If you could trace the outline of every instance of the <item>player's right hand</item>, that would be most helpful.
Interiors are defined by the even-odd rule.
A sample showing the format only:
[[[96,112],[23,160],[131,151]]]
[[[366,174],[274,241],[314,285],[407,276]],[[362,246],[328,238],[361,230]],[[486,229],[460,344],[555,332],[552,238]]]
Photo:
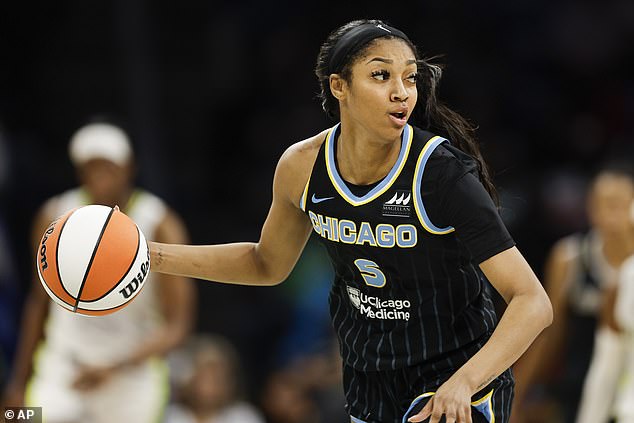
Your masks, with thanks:
[[[427,421],[430,423],[439,423],[444,415],[446,423],[472,423],[471,406],[471,389],[455,375],[441,386],[419,413],[409,418],[407,422],[420,422]]]

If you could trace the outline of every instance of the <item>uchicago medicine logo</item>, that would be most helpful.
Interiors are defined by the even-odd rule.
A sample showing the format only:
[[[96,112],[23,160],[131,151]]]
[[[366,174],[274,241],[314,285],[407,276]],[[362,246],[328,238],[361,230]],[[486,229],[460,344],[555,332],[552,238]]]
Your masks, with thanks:
[[[361,315],[369,319],[390,320],[403,320],[408,321],[410,317],[410,310],[411,304],[409,300],[397,299],[382,299],[378,297],[365,294],[357,288],[346,286],[349,298],[353,306],[358,309]]]

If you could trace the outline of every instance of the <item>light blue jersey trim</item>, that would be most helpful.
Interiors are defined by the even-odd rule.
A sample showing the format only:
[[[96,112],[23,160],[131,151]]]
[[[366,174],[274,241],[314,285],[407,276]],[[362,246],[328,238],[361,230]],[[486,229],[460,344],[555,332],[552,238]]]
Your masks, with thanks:
[[[366,423],[366,422],[353,416],[350,416],[351,420],[351,423]]]
[[[401,136],[401,146],[397,160],[387,176],[375,187],[363,196],[359,197],[353,194],[342,179],[337,170],[335,158],[335,138],[340,122],[331,129],[326,141],[326,162],[327,172],[337,192],[349,203],[354,206],[359,206],[367,203],[377,198],[390,188],[397,178],[404,167],[412,143],[413,131],[411,125],[406,125]]]
[[[422,394],[415,398],[410,405],[410,406],[403,416],[402,423],[407,423],[407,419],[412,416],[409,415],[411,412],[417,405],[419,403],[424,399],[432,396],[436,393],[434,392],[429,392]]]
[[[493,388],[490,392],[480,399],[476,401],[471,402],[471,406],[479,412],[486,418],[489,423],[495,423],[495,415],[493,410],[492,397],[494,392]],[[410,414],[415,407],[424,399],[435,395],[435,392],[428,392],[418,396],[412,401],[410,406],[404,415],[401,423],[407,423],[407,419],[411,417]]]
[[[443,228],[439,228],[432,223],[424,207],[421,196],[421,188],[422,178],[427,161],[437,146],[448,140],[439,136],[435,136],[429,140],[423,148],[417,162],[414,177],[412,191],[414,198],[414,205],[421,224],[428,232],[439,235],[447,234],[454,231],[454,228],[450,226]]]
[[[471,403],[472,407],[476,409],[486,418],[489,423],[495,423],[495,415],[493,409],[492,398],[494,391],[493,389],[481,399]]]

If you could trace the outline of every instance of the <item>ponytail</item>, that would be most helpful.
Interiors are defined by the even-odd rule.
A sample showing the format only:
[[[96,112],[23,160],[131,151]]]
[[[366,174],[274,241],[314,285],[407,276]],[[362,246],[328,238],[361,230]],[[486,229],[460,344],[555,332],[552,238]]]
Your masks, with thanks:
[[[431,62],[432,59],[421,59],[417,61],[419,76],[418,82],[419,93],[426,96],[424,103],[418,105],[419,120],[422,120],[423,127],[433,132],[446,137],[458,148],[475,159],[479,177],[484,187],[491,197],[496,205],[499,206],[499,198],[491,176],[491,172],[481,153],[475,134],[476,127],[466,119],[437,99],[437,94],[442,72],[442,67]],[[423,116],[419,117],[421,112]]]

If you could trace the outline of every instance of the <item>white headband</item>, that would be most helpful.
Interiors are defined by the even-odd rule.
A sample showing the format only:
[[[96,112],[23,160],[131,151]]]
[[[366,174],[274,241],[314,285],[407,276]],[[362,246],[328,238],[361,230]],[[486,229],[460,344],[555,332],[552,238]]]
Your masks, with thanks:
[[[102,123],[89,124],[79,129],[72,137],[69,147],[70,158],[75,166],[80,165],[92,159],[104,159],[112,162],[118,165],[123,166],[129,162],[133,154],[129,139],[125,133],[119,128],[110,124]]]

